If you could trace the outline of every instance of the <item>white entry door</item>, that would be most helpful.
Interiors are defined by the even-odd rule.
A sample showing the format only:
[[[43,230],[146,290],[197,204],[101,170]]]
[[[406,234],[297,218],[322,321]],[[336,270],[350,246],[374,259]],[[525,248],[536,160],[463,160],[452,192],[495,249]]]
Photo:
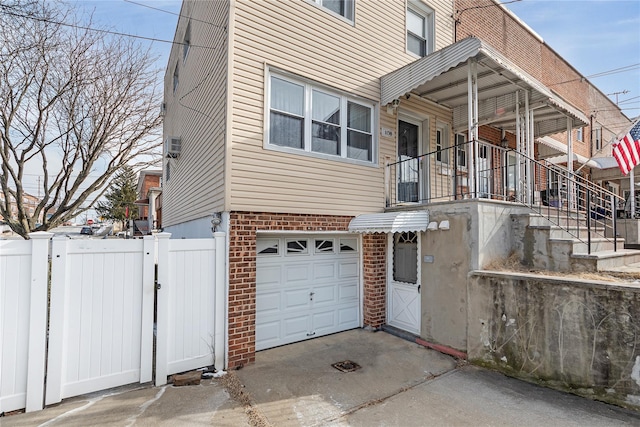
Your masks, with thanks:
[[[389,293],[388,304],[388,315],[387,324],[415,334],[420,334],[421,305],[420,288],[420,265],[419,261],[420,255],[419,243],[420,233],[406,232],[389,234],[389,262],[388,289]]]
[[[290,235],[258,237],[257,243],[256,318],[256,351],[359,327],[360,323],[359,261],[358,238],[352,235]]]

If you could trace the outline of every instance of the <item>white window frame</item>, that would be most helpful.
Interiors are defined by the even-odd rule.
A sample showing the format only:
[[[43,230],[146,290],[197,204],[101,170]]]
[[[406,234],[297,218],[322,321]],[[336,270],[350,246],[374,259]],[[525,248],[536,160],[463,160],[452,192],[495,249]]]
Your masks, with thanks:
[[[449,127],[446,123],[438,122],[436,124],[436,130],[435,151],[447,149],[436,154],[436,162],[448,166],[450,162],[450,152],[456,150],[451,150],[451,143],[449,139]],[[438,145],[438,134],[441,135],[440,139],[441,143]],[[443,160],[442,155],[446,156],[446,159]]]
[[[345,4],[350,6],[350,13],[351,17],[345,16],[338,13],[328,8],[323,4],[325,0],[308,0],[313,4],[320,8],[324,11],[333,15],[341,19],[350,24],[355,25],[355,0],[342,0]],[[349,15],[349,12],[346,13]]]
[[[595,129],[594,130],[594,134],[595,150],[599,151],[602,147],[602,128],[597,128]]]
[[[580,142],[584,141],[583,132],[583,127],[580,127],[576,128],[576,141],[580,141]]]
[[[435,29],[435,11],[422,2],[417,0],[409,0],[407,3],[407,7],[405,13],[405,45],[406,53],[419,58],[421,56],[413,51],[409,50],[409,31],[407,23],[409,10],[423,18],[425,25],[424,31],[425,35],[425,56],[428,55],[434,51]]]
[[[185,33],[183,39],[183,63],[186,62],[190,50],[191,44],[191,21],[189,21],[185,30]]]
[[[456,162],[458,170],[465,171],[467,170],[468,160],[468,155],[467,148],[468,144],[466,144],[466,134],[457,133],[455,134],[456,154]],[[461,164],[459,160],[460,158],[460,153],[464,159],[464,164]],[[463,143],[462,148],[457,145]],[[462,141],[458,141],[459,137]]]
[[[173,92],[175,94],[179,85],[179,65],[180,64],[176,63],[174,70],[172,82]]]
[[[267,68],[266,72],[265,113],[265,126],[263,147],[266,149],[294,154],[298,154],[330,160],[339,161],[366,166],[377,167],[378,163],[379,142],[377,134],[378,103],[352,96],[312,81],[295,76],[285,72],[271,70]],[[278,145],[270,143],[271,82],[272,77],[287,81],[294,84],[304,86],[304,112],[303,121],[304,125],[303,138],[303,149]],[[340,154],[335,155],[312,151],[312,95],[313,89],[340,98],[340,128],[341,132],[340,143]],[[371,127],[370,133],[371,137],[371,160],[364,160],[347,157],[348,147],[348,140],[347,133],[349,129],[347,125],[348,103],[357,104],[369,108],[371,115],[370,119]]]

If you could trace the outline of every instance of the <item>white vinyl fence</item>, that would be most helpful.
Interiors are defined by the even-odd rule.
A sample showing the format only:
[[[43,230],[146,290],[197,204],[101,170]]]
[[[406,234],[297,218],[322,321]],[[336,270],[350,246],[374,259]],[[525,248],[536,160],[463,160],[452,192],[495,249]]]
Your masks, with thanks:
[[[219,368],[225,367],[224,233],[215,233],[213,239],[170,240],[170,233],[130,240],[50,238],[50,233],[32,233],[30,241],[0,241],[0,275],[2,290],[0,297],[0,412],[25,408],[29,411],[42,409],[43,405],[55,404],[65,398],[127,384],[151,382],[154,363],[156,368],[155,385],[166,384],[167,375],[214,364]],[[153,350],[154,328],[154,293],[157,286],[157,328],[155,360]],[[47,334],[47,278],[49,259],[51,267],[48,339]],[[156,258],[158,275],[157,285],[155,278]],[[45,356],[48,347],[45,378]]]

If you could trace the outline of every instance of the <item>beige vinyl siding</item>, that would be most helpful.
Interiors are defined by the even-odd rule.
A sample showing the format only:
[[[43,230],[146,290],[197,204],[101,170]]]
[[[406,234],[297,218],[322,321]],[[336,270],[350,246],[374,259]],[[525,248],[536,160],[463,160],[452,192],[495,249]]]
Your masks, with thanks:
[[[224,209],[225,183],[225,150],[227,83],[229,2],[220,1],[210,2],[184,1],[174,40],[179,43],[183,42],[188,22],[187,16],[193,16],[191,23],[191,45],[187,58],[183,62],[183,45],[173,44],[165,77],[165,100],[167,111],[163,132],[165,138],[169,136],[180,137],[182,142],[182,152],[179,158],[170,160],[170,180],[163,180],[163,226],[169,226],[204,217]],[[173,74],[177,61],[179,69],[179,84],[175,95],[173,91]]]
[[[455,138],[450,125],[453,118],[451,110],[434,104],[412,95],[409,100],[401,98],[397,112],[419,121],[428,120],[429,128],[429,140],[427,144],[423,144],[425,148],[419,155],[430,153],[436,150],[436,134],[438,123],[448,124],[448,137],[449,147],[453,146]],[[453,184],[451,177],[440,174],[436,166],[435,155],[432,155],[429,161],[429,178],[428,183],[431,194],[441,194],[446,189],[451,189]],[[381,115],[383,119],[383,126],[394,131],[394,135],[397,135],[398,114],[391,115],[382,113]],[[388,191],[392,199],[395,200],[396,192],[396,185],[397,177],[395,173],[396,167],[390,169],[390,178],[389,176],[390,187]],[[395,163],[398,159],[394,137],[393,147],[393,151],[389,151],[388,156],[390,163]],[[450,150],[450,156],[453,155],[453,150]]]
[[[355,26],[306,1],[277,0],[243,1],[235,2],[234,17],[233,69],[230,190],[228,210],[354,215],[365,212],[380,212],[384,207],[384,159],[395,160],[395,138],[383,138],[380,134],[380,127],[396,128],[396,122],[387,118],[386,107],[379,105],[380,77],[414,60],[414,56],[406,53],[405,0],[372,1],[356,0],[355,5]],[[378,143],[376,163],[370,166],[337,159],[333,160],[272,150],[264,147],[265,114],[265,69],[295,74],[314,84],[323,85],[341,92],[345,95],[369,100],[376,108],[372,132]],[[426,2],[436,11],[436,47],[451,44],[453,35],[451,16],[453,6],[451,1]]]

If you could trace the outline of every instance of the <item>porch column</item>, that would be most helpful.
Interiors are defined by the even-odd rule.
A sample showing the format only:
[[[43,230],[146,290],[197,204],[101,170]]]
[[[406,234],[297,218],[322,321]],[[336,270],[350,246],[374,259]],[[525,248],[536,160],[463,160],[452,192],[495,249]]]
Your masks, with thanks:
[[[524,116],[525,121],[524,138],[525,153],[528,158],[526,159],[525,164],[525,199],[527,204],[531,204],[532,200],[531,193],[531,156],[530,148],[531,138],[530,139],[532,125],[531,122],[531,116],[529,108],[529,91],[525,91],[525,96],[524,105],[525,109]]]
[[[567,117],[567,163],[568,177],[572,179],[573,171],[573,151],[572,128],[572,121],[570,117]],[[574,187],[572,184],[572,180],[567,180],[567,199],[569,209],[573,209],[575,197],[574,192]]]
[[[468,61],[469,64],[468,71],[468,136],[470,141],[472,141],[472,151],[471,156],[472,160],[469,165],[469,173],[468,177],[469,183],[469,189],[475,199],[477,196],[477,183],[479,179],[477,165],[479,161],[478,144],[478,100],[477,77],[477,65],[474,59],[470,58]]]
[[[516,128],[515,132],[516,140],[516,161],[515,174],[516,196],[517,200],[524,200],[523,188],[521,184],[521,163],[522,159],[521,155],[522,151],[521,128],[520,105],[519,96],[521,91],[516,91]]]
[[[374,328],[378,328],[386,322],[386,295],[387,273],[387,251],[386,246],[387,238],[387,234],[375,233],[375,234],[362,234],[363,260],[363,285],[364,289],[363,294],[364,299],[363,304],[363,323]]]

